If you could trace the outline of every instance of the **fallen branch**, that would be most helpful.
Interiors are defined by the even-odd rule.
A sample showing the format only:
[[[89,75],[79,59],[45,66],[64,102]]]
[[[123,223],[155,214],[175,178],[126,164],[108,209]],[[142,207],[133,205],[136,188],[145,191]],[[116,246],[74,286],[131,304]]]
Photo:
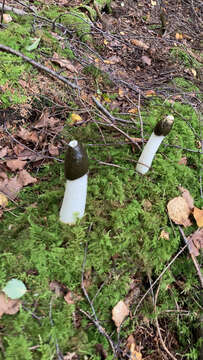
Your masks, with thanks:
[[[14,6],[8,6],[3,4],[5,3],[0,3],[0,9],[3,9],[3,11],[10,11],[17,15],[21,15],[21,16],[25,15],[29,15],[24,11],[13,7]]]
[[[2,44],[0,44],[0,51],[5,51],[15,55],[22,58],[22,59],[26,61],[35,67],[36,67],[41,70],[46,72],[56,78],[63,82],[74,89],[76,89],[80,90],[80,86],[79,88],[77,85],[70,82],[64,77],[56,73],[56,72],[41,64],[26,56],[20,52]]]

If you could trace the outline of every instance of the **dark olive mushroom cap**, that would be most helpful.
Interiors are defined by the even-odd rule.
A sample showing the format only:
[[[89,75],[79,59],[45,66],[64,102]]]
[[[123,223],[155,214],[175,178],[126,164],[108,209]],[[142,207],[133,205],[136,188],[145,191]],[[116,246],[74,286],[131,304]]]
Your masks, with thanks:
[[[164,119],[160,120],[156,125],[154,129],[154,134],[158,136],[166,136],[170,131],[173,125],[174,119],[175,118],[171,115],[169,115]]]
[[[88,171],[88,157],[85,149],[83,145],[78,143],[75,139],[68,144],[68,146],[65,157],[65,166],[64,170],[66,179],[69,180],[74,180],[79,178],[86,174]]]

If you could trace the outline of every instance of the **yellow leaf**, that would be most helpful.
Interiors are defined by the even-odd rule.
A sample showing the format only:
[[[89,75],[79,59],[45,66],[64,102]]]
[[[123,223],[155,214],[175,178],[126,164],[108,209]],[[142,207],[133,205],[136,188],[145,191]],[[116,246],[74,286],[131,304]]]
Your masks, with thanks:
[[[136,114],[138,111],[138,109],[136,108],[130,108],[132,109],[128,110],[128,113]]]
[[[8,205],[8,200],[6,196],[2,193],[0,193],[0,206],[4,208]]]
[[[82,120],[81,116],[75,113],[72,113],[70,116],[70,120],[72,121],[68,124],[72,125],[76,123],[82,122]]]
[[[111,100],[107,95],[103,95],[103,97],[105,101],[105,102],[110,103],[111,101]]]
[[[195,78],[197,74],[195,69],[192,68],[191,71],[194,76]]]
[[[176,36],[176,40],[182,40],[183,38],[183,34],[179,33],[176,33],[175,38]]]
[[[108,42],[105,38],[104,41],[104,45],[108,45]]]
[[[95,63],[98,63],[99,61],[99,59],[97,58],[95,58]]]
[[[155,96],[156,94],[154,90],[149,90],[145,92],[145,96],[150,97],[151,96]]]
[[[203,227],[203,210],[199,209],[196,207],[194,207],[193,214],[194,217],[196,221],[198,227]]]
[[[151,4],[152,6],[156,6],[157,3],[155,2],[157,1],[151,0]]]
[[[120,97],[123,97],[124,95],[124,90],[121,88],[119,88],[118,93]]]

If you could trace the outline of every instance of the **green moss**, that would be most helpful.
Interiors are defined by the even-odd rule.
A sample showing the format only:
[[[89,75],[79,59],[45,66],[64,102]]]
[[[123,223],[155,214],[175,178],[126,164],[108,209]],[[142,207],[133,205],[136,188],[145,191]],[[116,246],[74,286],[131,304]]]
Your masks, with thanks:
[[[167,147],[162,144],[147,175],[141,176],[135,172],[135,163],[139,157],[139,151],[133,153],[130,145],[115,144],[115,131],[103,128],[102,132],[107,142],[114,143],[114,146],[97,146],[102,142],[100,132],[93,122],[83,127],[65,126],[63,137],[68,141],[75,138],[86,144],[90,162],[86,216],[74,226],[70,227],[59,223],[59,211],[64,192],[64,182],[63,167],[61,163],[47,164],[38,170],[38,184],[23,189],[19,196],[19,207],[5,214],[0,226],[1,259],[0,266],[0,287],[2,288],[10,277],[21,279],[26,285],[29,291],[23,298],[25,308],[14,316],[3,315],[1,323],[6,359],[49,359],[54,356],[56,339],[63,354],[74,351],[84,359],[86,355],[96,360],[95,345],[101,343],[111,356],[106,340],[84,316],[79,313],[78,308],[90,312],[90,308],[81,291],[81,275],[86,243],[88,243],[86,267],[92,275],[88,292],[91,299],[97,294],[94,304],[96,313],[109,334],[116,331],[111,319],[111,312],[116,303],[125,297],[128,292],[132,276],[140,278],[141,274],[151,273],[156,278],[183,244],[177,228],[172,229],[166,211],[168,201],[179,194],[178,188],[180,184],[189,190],[200,208],[203,204],[199,194],[199,177],[200,161],[198,152],[190,152],[183,149],[197,150],[196,143],[199,124],[196,112],[189,106],[176,102],[172,105],[155,98],[149,105],[147,109],[142,115],[144,126],[144,134],[146,138],[150,135],[157,120],[171,113],[175,118],[175,124],[169,135],[165,139],[163,143],[180,147]],[[174,263],[162,279],[157,307],[160,321],[165,321],[166,315],[165,310],[173,310],[178,302],[180,308],[188,309],[190,316],[181,318],[177,326],[175,314],[167,318],[169,329],[178,337],[180,351],[194,342],[191,330],[199,310],[197,303],[193,300],[194,292],[198,285],[198,280],[192,263],[185,252]],[[51,280],[60,282],[82,297],[75,305],[68,305],[62,297],[54,300],[52,308],[53,325],[49,318],[50,303],[52,296],[49,287]],[[152,304],[148,298],[143,304],[140,314],[147,316],[152,322],[155,316]],[[122,329],[121,336],[125,337],[133,331],[135,324],[129,319]],[[73,311],[81,321],[78,329],[73,324]],[[139,136],[139,129],[129,128],[128,133],[133,136]],[[160,234],[163,229],[169,234],[169,240],[160,238]],[[121,167],[103,166],[97,161],[109,162]],[[188,161],[187,167],[178,163],[184,155]],[[42,319],[36,321],[26,309],[29,309]],[[144,205],[147,199],[152,206],[147,210]],[[178,288],[176,279],[181,284],[182,288]],[[29,349],[38,344],[35,350]],[[104,282],[102,289],[97,291]]]

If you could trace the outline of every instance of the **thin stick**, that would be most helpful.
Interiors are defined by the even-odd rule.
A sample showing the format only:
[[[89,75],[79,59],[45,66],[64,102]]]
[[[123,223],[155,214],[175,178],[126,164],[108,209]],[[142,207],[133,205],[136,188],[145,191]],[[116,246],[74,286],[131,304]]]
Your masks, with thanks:
[[[50,301],[49,308],[49,318],[51,326],[54,327],[54,323],[52,317],[52,305],[55,298],[55,296],[52,296]],[[64,359],[59,347],[58,340],[57,342],[57,338],[56,335],[54,340],[55,342],[56,352],[58,360],[62,360]]]
[[[141,149],[137,142],[136,142],[126,133],[111,122],[110,120],[103,118],[104,120],[105,121],[112,127],[118,131],[120,133],[132,143],[137,146],[140,151]],[[92,98],[96,105],[98,106],[99,103],[101,105],[93,95]],[[112,119],[112,116],[111,117]]]
[[[137,106],[140,122],[140,127],[142,142],[143,145],[144,143],[144,139],[143,126],[143,122],[140,109],[140,93],[139,91],[138,98],[138,106]]]
[[[191,253],[189,248],[188,246],[189,252],[190,254],[195,267],[197,271],[197,273],[199,277],[202,288],[203,288],[203,276],[201,272],[200,266],[196,258],[192,252]],[[186,244],[187,247],[189,243],[186,236],[185,236],[184,232],[180,226],[178,226],[180,232]]]
[[[91,301],[87,292],[84,285],[84,277],[85,267],[87,255],[88,244],[86,244],[85,249],[83,263],[82,267],[81,284],[82,289],[85,296],[91,308],[93,316],[81,309],[80,310],[84,315],[92,321],[97,328],[100,333],[105,336],[109,343],[111,347],[115,358],[117,357],[116,355],[116,351],[112,340],[111,339],[111,338],[107,333],[105,329],[101,326],[96,314],[92,301]],[[91,228],[91,226],[90,225],[89,232]]]
[[[0,50],[8,52],[13,54],[21,58],[29,63],[35,67],[36,67],[41,70],[46,72],[59,80],[63,82],[74,89],[81,89],[75,84],[70,82],[64,77],[56,73],[56,72],[41,64],[26,56],[20,52],[2,44],[0,44]]]
[[[3,21],[3,17],[5,5],[5,0],[3,0],[2,6],[1,9],[1,18],[0,22],[2,25]]]
[[[145,298],[149,293],[152,289],[162,277],[169,268],[179,256],[186,248],[187,247],[187,243],[174,257],[169,263],[166,267],[161,273],[158,277],[150,287],[145,293],[142,297],[137,305],[133,315],[135,315],[138,309]]]
[[[159,324],[158,319],[158,317],[157,314],[155,320],[156,324],[158,333],[161,344],[166,353],[168,354],[171,359],[176,360],[177,360],[176,357],[173,356],[168,349],[165,344],[164,340],[163,340]],[[154,305],[155,313],[156,314],[157,307],[156,309],[156,307],[158,295],[160,288],[160,283],[159,285],[156,292]]]

